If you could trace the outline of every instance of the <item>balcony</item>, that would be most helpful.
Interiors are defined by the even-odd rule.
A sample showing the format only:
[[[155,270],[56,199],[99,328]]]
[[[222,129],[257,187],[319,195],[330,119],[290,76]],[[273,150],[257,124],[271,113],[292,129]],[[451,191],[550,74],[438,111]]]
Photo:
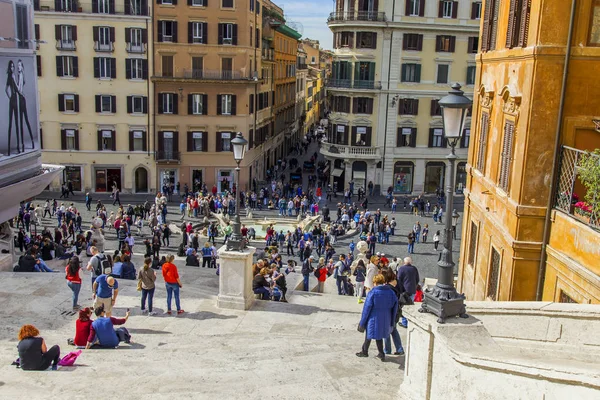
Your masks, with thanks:
[[[330,79],[326,85],[329,88],[353,89],[376,90],[382,90],[382,85],[381,81],[352,80],[348,79]]]
[[[107,43],[101,43],[97,41],[94,44],[94,50],[98,52],[113,52],[114,50],[114,43],[111,42]]]
[[[89,2],[85,1],[69,0],[46,1],[34,0],[34,11],[39,12],[80,13],[93,14],[120,15],[141,16],[150,16],[148,7],[142,7],[143,2],[140,0],[132,0],[126,1],[123,5],[112,3],[108,1]]]
[[[70,51],[75,51],[76,49],[76,42],[72,40],[57,40],[56,43],[56,48],[57,50]]]
[[[155,160],[158,162],[175,162],[179,163],[181,159],[181,154],[180,152],[170,151],[156,151],[155,154]]]
[[[355,12],[334,12],[330,13],[328,20],[327,19],[328,24],[343,21],[358,21],[379,22],[383,22],[387,21],[386,17],[385,12],[353,11]]]
[[[297,69],[300,70],[306,70],[307,68],[307,64],[305,63],[297,63]]]
[[[261,52],[262,54],[262,60],[269,61],[274,61],[274,49],[270,48],[264,48],[264,46]]]
[[[583,156],[587,153],[585,151],[563,146],[557,188],[555,208],[566,213],[595,229],[600,231],[600,215],[594,211],[594,207],[586,203],[584,199],[586,188],[579,179],[578,175],[582,167]]]
[[[146,51],[146,44],[136,44],[128,42],[126,44],[126,51],[129,53],[135,53],[139,54],[147,52]]]
[[[320,149],[321,154],[327,157],[361,159],[381,159],[382,156],[380,147],[360,146],[353,146],[333,144],[323,143]]]
[[[163,75],[160,71],[152,78],[156,80],[183,81],[189,80],[192,81],[212,81],[236,83],[251,83],[255,82],[250,73],[242,70],[233,71],[229,70],[198,70],[184,69],[171,74],[167,74]]]

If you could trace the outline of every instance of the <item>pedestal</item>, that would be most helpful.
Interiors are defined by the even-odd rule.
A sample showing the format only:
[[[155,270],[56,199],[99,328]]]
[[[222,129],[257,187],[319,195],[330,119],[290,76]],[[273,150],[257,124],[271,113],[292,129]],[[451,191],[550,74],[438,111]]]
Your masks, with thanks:
[[[216,305],[220,308],[246,310],[250,308],[254,301],[254,295],[252,289],[252,265],[253,255],[256,249],[252,247],[248,247],[242,251],[227,251],[225,245],[218,250],[218,254],[220,259],[219,282],[219,292]]]
[[[100,252],[104,252],[105,248],[105,240],[104,236],[101,231],[101,229],[97,229],[92,228],[92,234],[91,239],[93,243],[94,239],[96,242],[95,246],[98,250]]]

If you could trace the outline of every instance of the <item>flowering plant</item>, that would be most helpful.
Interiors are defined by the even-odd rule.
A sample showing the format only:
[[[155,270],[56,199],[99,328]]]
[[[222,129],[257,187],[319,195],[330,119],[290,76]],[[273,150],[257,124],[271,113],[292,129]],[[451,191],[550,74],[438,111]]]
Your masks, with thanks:
[[[574,206],[574,209],[575,213],[584,216],[588,217],[591,216],[592,210],[592,206],[591,206],[585,202],[579,201],[581,202],[577,202]]]

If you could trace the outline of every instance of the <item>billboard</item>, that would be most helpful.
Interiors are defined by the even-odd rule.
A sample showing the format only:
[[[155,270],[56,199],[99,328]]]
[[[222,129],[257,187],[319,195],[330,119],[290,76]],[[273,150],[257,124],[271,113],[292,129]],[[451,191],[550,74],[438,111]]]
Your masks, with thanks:
[[[0,96],[0,163],[4,163],[6,159],[40,150],[37,99],[37,87],[36,83],[37,77],[34,54],[12,54],[4,52],[0,54],[0,71],[4,73],[4,89]]]

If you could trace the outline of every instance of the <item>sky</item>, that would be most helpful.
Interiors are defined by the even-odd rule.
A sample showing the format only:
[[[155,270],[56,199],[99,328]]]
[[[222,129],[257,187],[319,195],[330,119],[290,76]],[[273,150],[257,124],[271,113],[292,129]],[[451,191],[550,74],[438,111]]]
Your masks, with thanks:
[[[334,4],[333,0],[274,0],[272,1],[284,10],[286,21],[300,23],[303,27],[303,38],[318,39],[322,49],[332,49],[332,34],[327,25],[327,19],[329,15],[333,10]]]

